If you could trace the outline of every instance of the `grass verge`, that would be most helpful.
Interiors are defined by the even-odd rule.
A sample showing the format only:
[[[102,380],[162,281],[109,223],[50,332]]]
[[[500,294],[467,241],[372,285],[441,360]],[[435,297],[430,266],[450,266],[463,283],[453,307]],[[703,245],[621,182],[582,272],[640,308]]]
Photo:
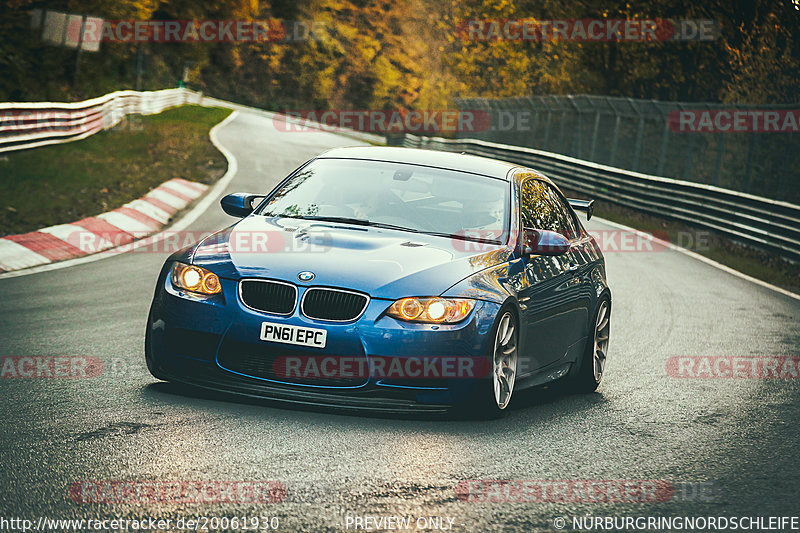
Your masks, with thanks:
[[[800,294],[800,264],[793,263],[773,254],[731,240],[712,231],[684,224],[673,220],[655,216],[599,199],[595,203],[595,215],[602,218],[638,229],[644,232],[653,233],[658,237],[663,238],[665,233],[670,242],[693,251],[745,274],[796,293]],[[565,195],[574,198],[587,198],[586,195],[564,189]]]
[[[210,129],[230,114],[231,110],[188,105],[147,116],[133,115],[127,117],[116,127],[75,142],[9,153],[0,159],[0,236],[22,233],[61,223],[68,223],[114,209],[145,194],[153,188],[170,179],[178,177],[207,184],[215,181],[224,174],[227,163],[221,153],[211,144],[208,135]]]

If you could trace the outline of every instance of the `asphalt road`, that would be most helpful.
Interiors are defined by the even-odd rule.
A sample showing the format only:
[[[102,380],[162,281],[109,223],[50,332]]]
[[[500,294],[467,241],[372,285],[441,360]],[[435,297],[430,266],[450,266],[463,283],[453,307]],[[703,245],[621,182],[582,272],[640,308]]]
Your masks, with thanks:
[[[101,359],[109,371],[90,379],[0,379],[1,416],[0,517],[50,518],[275,516],[280,519],[279,531],[353,531],[354,516],[406,516],[416,525],[418,517],[450,517],[455,531],[554,531],[553,518],[587,514],[618,516],[761,516],[798,514],[800,428],[799,379],[680,379],[667,376],[667,359],[676,356],[800,356],[800,302],[750,283],[670,250],[650,253],[606,253],[608,273],[614,296],[610,357],[604,382],[596,394],[569,397],[545,390],[519,395],[505,419],[482,422],[447,419],[391,419],[294,409],[197,393],[151,379],[143,363],[145,317],[164,253],[130,253],[54,271],[0,280],[0,356],[89,356]],[[244,112],[219,131],[219,141],[235,154],[240,167],[228,191],[265,191],[303,161],[327,148],[356,142],[328,133],[278,132],[269,118]],[[85,480],[144,482],[195,480],[239,481],[276,480],[287,488],[281,503],[75,503],[67,493],[71,484]],[[664,480],[679,489],[665,502],[485,502],[460,500],[455,489],[462,480]],[[234,221],[214,204],[190,229],[211,231]],[[604,230],[603,223],[592,221],[587,227]]]

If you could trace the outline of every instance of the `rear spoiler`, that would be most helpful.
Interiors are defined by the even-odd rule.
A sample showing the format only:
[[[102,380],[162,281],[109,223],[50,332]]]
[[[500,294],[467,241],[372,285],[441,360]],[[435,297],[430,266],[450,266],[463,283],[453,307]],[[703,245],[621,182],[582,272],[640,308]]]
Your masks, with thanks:
[[[590,220],[593,214],[594,204],[594,200],[588,200],[568,199],[568,202],[574,210],[581,210],[586,212],[586,217],[587,221]]]

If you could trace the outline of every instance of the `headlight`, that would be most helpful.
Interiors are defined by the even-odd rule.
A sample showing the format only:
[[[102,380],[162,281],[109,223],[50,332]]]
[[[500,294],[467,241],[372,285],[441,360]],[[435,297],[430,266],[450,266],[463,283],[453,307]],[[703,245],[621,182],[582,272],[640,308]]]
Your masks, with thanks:
[[[436,297],[424,298],[409,297],[398,300],[393,303],[387,312],[388,315],[400,320],[411,322],[436,323],[456,323],[466,318],[475,306],[475,300],[465,299],[448,299]]]
[[[174,286],[195,293],[210,295],[216,294],[221,292],[221,287],[219,279],[216,274],[197,266],[177,262],[173,264],[171,271],[171,281]]]

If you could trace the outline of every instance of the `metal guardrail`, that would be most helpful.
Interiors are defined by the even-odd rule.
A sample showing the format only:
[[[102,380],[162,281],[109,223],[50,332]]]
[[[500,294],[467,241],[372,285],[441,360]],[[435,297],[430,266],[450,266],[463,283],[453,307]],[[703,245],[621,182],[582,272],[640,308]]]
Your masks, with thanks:
[[[772,252],[792,261],[800,261],[800,206],[718,187],[634,172],[540,150],[473,139],[451,139],[422,137],[406,134],[402,141],[402,146],[461,152],[504,160],[538,170],[554,180],[559,186],[636,209],[713,230],[731,239]]]
[[[156,114],[167,108],[189,103],[201,103],[203,94],[186,89],[168,89],[153,92],[120,91],[82,102],[68,103],[38,102],[0,103],[0,153],[79,140],[116,125],[128,114]]]
[[[552,95],[502,98],[473,98],[455,99],[456,106],[462,110],[479,111],[489,117],[492,128],[460,133],[456,136],[548,151],[632,171],[721,187],[800,204],[800,139],[795,120],[784,121],[795,116],[800,103],[783,104],[707,103],[662,101],[592,95]],[[759,113],[787,113],[789,117],[780,116],[772,127],[783,125],[788,129],[769,130],[750,127],[767,124],[764,116],[753,116]],[[736,112],[753,118],[734,130],[732,119],[726,128],[725,118]],[[700,127],[702,115],[715,124]],[[692,119],[683,126],[680,117],[684,114]],[[719,123],[715,118],[719,112],[727,112]]]

